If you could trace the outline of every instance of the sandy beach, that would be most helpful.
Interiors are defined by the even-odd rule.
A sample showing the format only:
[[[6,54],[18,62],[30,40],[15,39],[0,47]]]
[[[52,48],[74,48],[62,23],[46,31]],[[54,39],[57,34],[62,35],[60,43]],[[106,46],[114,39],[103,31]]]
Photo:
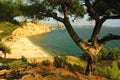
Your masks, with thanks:
[[[7,46],[11,48],[11,52],[10,54],[6,54],[6,58],[17,59],[21,58],[23,56],[30,59],[35,59],[39,60],[50,59],[51,57],[43,48],[37,45],[36,45],[27,38],[28,37],[33,36],[40,35],[50,32],[51,30],[49,26],[49,25],[42,23],[33,23],[29,22],[27,23],[26,23],[20,26],[12,32],[12,35],[4,37],[3,39],[2,37],[2,42],[6,44]],[[0,53],[0,56],[3,57],[4,57],[4,55],[1,51]]]
[[[4,41],[5,44],[11,48],[11,54],[8,54],[7,53],[6,58],[21,58],[21,56],[23,56],[27,58],[35,58],[42,57],[40,58],[45,57],[50,57],[49,53],[48,53],[41,47],[33,44],[29,39],[25,37],[20,37],[22,38],[18,37],[20,38],[15,38],[11,41]]]

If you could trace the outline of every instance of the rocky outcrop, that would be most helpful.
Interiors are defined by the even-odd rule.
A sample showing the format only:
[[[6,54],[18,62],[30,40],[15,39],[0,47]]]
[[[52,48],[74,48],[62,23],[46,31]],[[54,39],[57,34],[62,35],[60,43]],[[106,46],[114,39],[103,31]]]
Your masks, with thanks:
[[[12,35],[14,36],[27,37],[38,35],[44,34],[45,33],[50,32],[50,28],[47,24],[39,23],[33,23],[30,22],[26,23],[18,28],[14,31],[13,31]]]

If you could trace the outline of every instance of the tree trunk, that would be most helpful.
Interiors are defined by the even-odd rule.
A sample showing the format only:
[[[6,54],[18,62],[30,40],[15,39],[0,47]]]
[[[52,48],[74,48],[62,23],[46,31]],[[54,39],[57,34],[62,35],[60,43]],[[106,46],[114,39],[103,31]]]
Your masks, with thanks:
[[[91,72],[94,72],[97,66],[96,64],[97,62],[97,56],[93,57],[89,56],[87,65],[85,74],[87,75],[91,75]]]
[[[6,59],[6,53],[4,53],[4,59]]]

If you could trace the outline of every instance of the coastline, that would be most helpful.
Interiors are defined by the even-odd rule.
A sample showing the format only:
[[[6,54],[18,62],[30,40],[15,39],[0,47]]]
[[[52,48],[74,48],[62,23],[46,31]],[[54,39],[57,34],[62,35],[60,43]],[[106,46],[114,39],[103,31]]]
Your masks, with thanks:
[[[6,44],[7,46],[11,48],[11,52],[10,54],[6,54],[6,58],[17,59],[21,58],[23,56],[26,58],[41,58],[50,57],[52,56],[41,47],[36,45],[29,40],[29,37],[34,36],[40,35],[50,32],[51,30],[49,26],[49,25],[41,23],[34,23],[28,22],[21,26],[17,26],[19,27],[13,31],[11,36],[7,36],[2,39],[2,42]],[[1,56],[0,54],[1,57],[5,57],[4,56],[3,52]]]
[[[25,37],[13,37],[15,38],[11,41],[4,41],[5,44],[11,48],[11,54],[7,54],[6,57],[7,58],[14,58],[18,59],[22,57],[23,56],[27,58],[33,58],[42,57],[40,58],[45,57],[49,57],[52,55],[48,55],[50,54],[45,51],[45,49],[44,51],[42,47],[35,45],[27,38]]]

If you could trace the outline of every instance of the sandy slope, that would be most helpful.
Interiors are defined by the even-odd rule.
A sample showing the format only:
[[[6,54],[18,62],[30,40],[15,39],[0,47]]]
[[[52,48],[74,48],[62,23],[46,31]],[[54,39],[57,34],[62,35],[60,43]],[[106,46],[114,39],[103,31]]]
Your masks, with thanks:
[[[20,38],[19,36],[19,38],[15,38],[11,41],[5,41],[4,43],[11,48],[12,52],[11,54],[7,54],[7,56],[5,57],[10,58],[21,58],[21,56],[23,56],[27,58],[43,57],[49,57],[49,54],[46,52],[39,46],[34,45],[30,40],[24,37]]]
[[[10,47],[12,51],[11,51],[12,53],[11,54],[7,54],[6,57],[9,58],[21,58],[21,56],[23,56],[27,58],[34,58],[41,57],[41,58],[45,57],[49,57],[48,53],[41,48],[41,47],[34,44],[27,38],[26,37],[32,36],[39,35],[50,32],[51,31],[49,25],[42,23],[35,23],[27,22],[29,23],[25,23],[25,24],[20,26],[15,30],[13,31],[11,36],[8,36],[2,39],[2,40],[6,45]],[[0,55],[1,57],[1,53]],[[3,54],[2,56],[4,56]]]

